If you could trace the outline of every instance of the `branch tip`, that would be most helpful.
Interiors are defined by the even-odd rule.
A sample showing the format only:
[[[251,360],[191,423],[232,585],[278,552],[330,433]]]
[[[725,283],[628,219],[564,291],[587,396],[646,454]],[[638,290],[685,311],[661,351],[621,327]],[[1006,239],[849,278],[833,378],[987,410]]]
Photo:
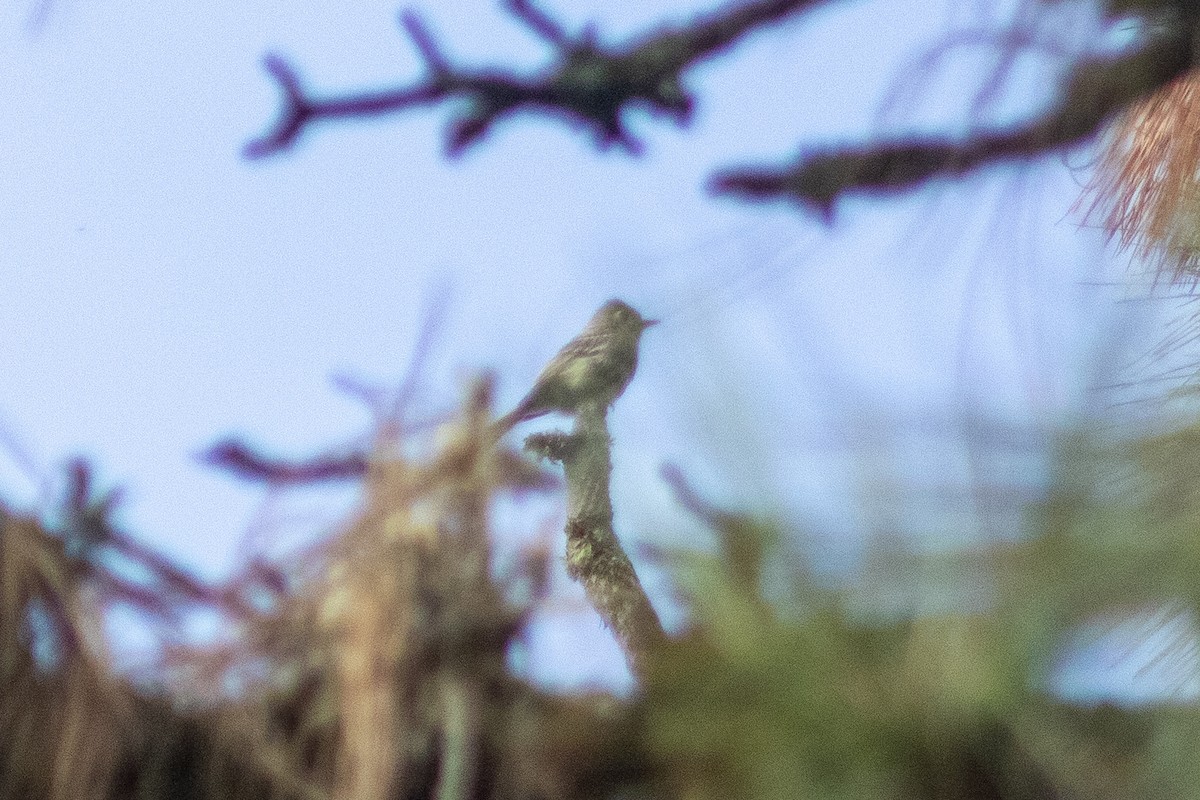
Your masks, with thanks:
[[[277,82],[289,100],[298,100],[303,97],[299,84],[299,79],[297,74],[282,56],[274,53],[268,53],[263,60],[263,67]]]
[[[696,20],[693,25],[653,32],[620,44],[600,44],[595,25],[585,25],[579,33],[569,32],[541,8],[538,0],[501,0],[510,13],[557,50],[557,65],[540,75],[514,75],[503,69],[470,70],[457,68],[448,60],[422,18],[411,8],[403,10],[398,18],[430,72],[413,87],[316,99],[305,96],[296,73],[278,56],[268,55],[265,67],[283,89],[286,105],[275,127],[265,136],[246,145],[244,156],[256,159],[288,148],[312,120],[370,116],[453,97],[467,99],[475,109],[452,125],[446,147],[448,155],[455,157],[488,132],[495,121],[517,110],[530,110],[563,118],[594,134],[598,147],[619,145],[632,156],[641,153],[641,145],[620,125],[619,114],[630,105],[645,103],[683,123],[691,116],[692,100],[681,88],[681,73],[697,62],[727,49],[737,39],[786,15],[805,8],[816,0],[744,0],[733,7]]]
[[[282,93],[283,102],[279,117],[274,129],[263,136],[246,144],[243,150],[243,157],[252,160],[262,158],[290,147],[299,135],[312,113],[312,106],[304,96],[298,75],[282,56],[269,52],[263,59],[264,70],[276,81]]]
[[[815,216],[824,226],[832,226],[835,220],[835,208],[838,191],[819,190],[814,186],[807,186],[794,175],[761,171],[744,170],[717,173],[708,181],[708,190],[715,195],[729,195],[756,201],[780,200],[789,201]]]
[[[486,134],[493,121],[493,114],[485,112],[478,112],[465,115],[452,122],[448,130],[446,146],[446,155],[450,158],[458,158],[472,145]]]
[[[401,24],[417,49],[426,65],[436,75],[442,75],[451,71],[449,63],[445,56],[441,53],[431,32],[419,14],[414,9],[405,9],[401,14]]]
[[[528,0],[506,0],[505,7],[536,34],[547,41],[562,49],[570,49],[574,44],[570,36],[544,12],[537,8]]]
[[[602,131],[600,143],[603,150],[613,146],[619,147],[625,151],[627,155],[634,157],[642,156],[645,150],[644,145],[618,123],[616,127],[611,130]]]

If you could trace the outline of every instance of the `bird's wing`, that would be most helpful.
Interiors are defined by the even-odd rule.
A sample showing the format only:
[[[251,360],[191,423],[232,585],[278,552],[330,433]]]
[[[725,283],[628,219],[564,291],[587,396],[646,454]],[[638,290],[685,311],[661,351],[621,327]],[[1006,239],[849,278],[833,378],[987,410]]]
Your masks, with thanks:
[[[589,335],[585,334],[577,337],[562,348],[541,372],[539,379],[561,372],[565,368],[573,361],[586,361],[605,355],[608,348],[608,337],[601,335]]]

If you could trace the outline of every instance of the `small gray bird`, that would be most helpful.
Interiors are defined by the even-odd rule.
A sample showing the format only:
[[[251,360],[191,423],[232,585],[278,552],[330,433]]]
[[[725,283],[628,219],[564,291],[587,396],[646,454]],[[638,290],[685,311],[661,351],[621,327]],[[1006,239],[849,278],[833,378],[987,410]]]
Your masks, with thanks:
[[[574,413],[584,402],[611,404],[621,395],[634,375],[637,365],[639,340],[646,328],[656,325],[659,321],[645,319],[634,309],[622,301],[614,299],[607,302],[595,313],[582,332],[563,347],[541,372],[532,389],[513,410],[496,421],[493,429],[498,438],[518,423],[555,411]]]

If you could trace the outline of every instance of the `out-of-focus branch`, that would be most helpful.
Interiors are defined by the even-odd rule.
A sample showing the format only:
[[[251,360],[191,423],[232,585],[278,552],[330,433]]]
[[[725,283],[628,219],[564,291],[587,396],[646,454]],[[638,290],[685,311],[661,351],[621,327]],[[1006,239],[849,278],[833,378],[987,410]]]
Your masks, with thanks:
[[[722,548],[722,560],[729,575],[739,589],[753,596],[758,596],[766,554],[771,543],[768,530],[748,515],[732,513],[719,508],[708,501],[690,484],[679,467],[673,464],[665,464],[660,472],[664,482],[672,489],[677,503],[707,525],[719,536]]]
[[[830,221],[838,197],[851,192],[899,192],[937,177],[960,175],[989,163],[1035,158],[1048,152],[1075,145],[1097,134],[1117,112],[1186,72],[1193,64],[1193,41],[1199,12],[1180,4],[1174,20],[1144,46],[1124,57],[1085,59],[1069,73],[1060,102],[1031,122],[1006,131],[983,133],[960,140],[918,139],[836,148],[803,156],[795,165],[778,169],[731,169],[713,177],[712,191],[757,200],[791,200]]]
[[[235,439],[227,439],[216,443],[200,454],[200,460],[207,465],[222,469],[246,480],[261,482],[271,485],[289,485],[360,479],[367,473],[369,464],[367,453],[359,452],[322,456],[302,461],[288,461],[269,457],[242,441]]]
[[[478,70],[458,69],[450,63],[418,15],[410,10],[402,15],[402,24],[425,62],[426,76],[410,87],[317,99],[308,93],[294,69],[280,55],[267,55],[263,66],[280,86],[284,105],[274,128],[245,147],[245,156],[258,159],[290,148],[310,123],[322,119],[370,117],[454,98],[467,99],[466,109],[450,124],[446,143],[449,154],[457,155],[486,134],[499,119],[523,109],[566,119],[593,133],[601,147],[617,144],[636,154],[640,146],[622,122],[621,115],[632,104],[643,104],[683,125],[690,117],[695,100],[682,86],[682,72],[699,61],[718,54],[752,31],[829,0],[756,0],[697,19],[682,28],[659,30],[627,43],[610,45],[599,42],[591,28],[572,36],[529,0],[506,0],[507,10],[557,50],[555,64],[538,75],[524,76],[497,68]]]
[[[102,587],[111,599],[126,603],[160,619],[177,619],[182,609],[193,606],[226,607],[246,610],[238,598],[225,599],[218,590],[202,581],[158,552],[120,529],[113,518],[122,495],[120,488],[98,491],[93,465],[81,458],[75,458],[68,464],[66,487],[54,530],[61,542],[61,554]],[[99,553],[103,550],[135,566],[134,579],[111,569]]]
[[[271,457],[238,439],[227,439],[216,443],[200,454],[198,459],[204,464],[227,472],[239,478],[273,487],[298,486],[312,486],[319,483],[360,480],[368,475],[371,464],[371,455],[364,451],[354,451],[293,461]],[[511,450],[502,449],[497,453],[498,467],[507,479],[504,487],[517,493],[548,490],[558,485],[553,476],[538,468]]]

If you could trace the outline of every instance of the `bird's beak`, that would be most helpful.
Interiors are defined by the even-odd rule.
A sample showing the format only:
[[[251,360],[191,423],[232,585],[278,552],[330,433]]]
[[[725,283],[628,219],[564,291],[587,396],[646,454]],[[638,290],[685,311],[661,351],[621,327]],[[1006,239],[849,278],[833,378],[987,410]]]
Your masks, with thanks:
[[[644,319],[642,322],[643,329],[651,327],[659,324],[661,320],[653,319]]]

